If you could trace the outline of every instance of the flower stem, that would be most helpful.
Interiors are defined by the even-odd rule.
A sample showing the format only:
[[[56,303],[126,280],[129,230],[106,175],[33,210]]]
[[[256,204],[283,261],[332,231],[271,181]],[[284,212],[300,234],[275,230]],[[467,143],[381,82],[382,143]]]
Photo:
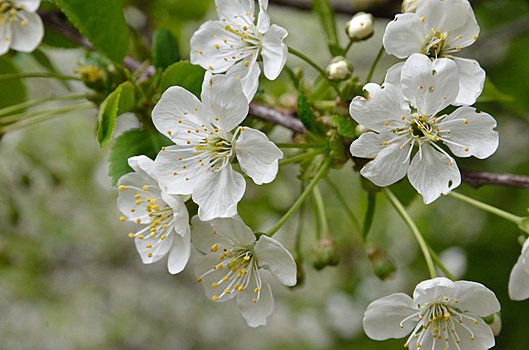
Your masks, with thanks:
[[[325,210],[325,206],[321,192],[318,185],[315,185],[313,193],[314,197],[321,223],[322,227],[323,237],[330,237],[328,222]]]
[[[474,199],[468,197],[456,192],[452,191],[449,194],[459,200],[483,210],[503,218],[516,224],[519,225],[521,224],[524,218],[515,215],[502,210]]]
[[[310,194],[318,182],[326,175],[327,171],[332,165],[334,161],[332,158],[328,158],[323,164],[316,175],[300,196],[292,206],[285,214],[276,225],[275,225],[265,234],[270,237],[274,235],[283,225],[297,210]]]
[[[325,180],[329,186],[333,189],[342,206],[347,213],[353,225],[360,234],[361,231],[361,227],[358,220],[349,207],[338,188],[336,186],[329,178],[325,178]]]
[[[31,115],[32,118],[28,119],[28,115],[24,115],[24,119],[22,118],[23,114],[19,114],[21,120],[13,124],[8,125],[0,128],[0,133],[6,133],[35,123],[44,121],[60,114],[86,109],[94,107],[93,103],[86,103],[77,105],[41,112],[39,114],[33,113]],[[1,120],[7,119],[6,117]]]
[[[336,90],[337,94],[341,97],[341,92],[339,88],[336,84],[335,82],[328,78],[324,70],[306,56],[300,52],[290,47],[288,47],[289,53],[290,53],[300,58],[306,62],[318,71],[324,78],[328,80],[332,87]]]
[[[69,95],[54,96],[30,101],[14,105],[1,109],[0,110],[0,117],[4,116],[9,115],[15,112],[38,105],[42,103],[53,101],[58,101],[73,100],[86,98],[86,94],[73,94]]]
[[[300,161],[314,157],[314,156],[322,153],[324,149],[320,149],[307,153],[303,153],[281,161],[279,161],[279,166],[283,166],[288,164],[300,162]]]
[[[73,80],[82,81],[81,77],[69,76],[59,74],[40,72],[33,72],[31,73],[22,73],[0,74],[0,81],[27,78],[53,78],[61,80]]]
[[[429,251],[435,263],[441,270],[445,275],[446,277],[455,282],[456,280],[454,276],[448,271],[437,255],[429,245],[427,243]]]
[[[327,146],[324,144],[311,144],[301,143],[297,144],[287,143],[275,143],[277,147],[282,148],[291,148],[304,149],[321,148]]]
[[[303,256],[301,248],[302,237],[304,225],[305,210],[306,206],[306,202],[303,202],[300,207],[299,214],[298,228],[297,228],[295,244],[295,249],[294,249],[296,256],[299,261],[303,261]],[[301,187],[302,191],[303,192],[305,188],[303,180],[301,183]]]
[[[404,207],[392,192],[388,188],[384,188],[384,192],[391,203],[401,216],[404,219],[414,235],[422,251],[426,261],[429,271],[431,278],[437,277],[434,263],[428,245],[414,222],[407,212]]]
[[[355,41],[351,40],[350,41],[345,49],[343,50],[342,55],[343,56],[345,57],[349,51],[352,46],[354,42]]]
[[[366,84],[370,82],[373,75],[376,67],[384,51],[384,47],[382,46],[377,55],[371,67],[367,77],[366,80]]]

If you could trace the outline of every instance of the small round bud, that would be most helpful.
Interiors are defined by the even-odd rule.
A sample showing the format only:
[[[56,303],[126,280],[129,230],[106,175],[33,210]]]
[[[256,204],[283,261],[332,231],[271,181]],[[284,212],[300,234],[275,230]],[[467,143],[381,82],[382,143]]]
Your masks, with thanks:
[[[330,63],[327,67],[325,72],[329,79],[338,81],[345,80],[351,77],[352,73],[354,69],[353,65],[343,56],[337,56],[332,59]]]
[[[402,5],[402,13],[415,13],[417,7],[421,0],[403,0]]]
[[[371,246],[366,249],[369,258],[372,264],[373,268],[375,274],[379,279],[384,280],[393,276],[396,270],[396,267],[386,253],[376,246]]]
[[[320,240],[316,246],[313,251],[314,255],[314,260],[313,265],[315,269],[319,270],[323,269],[326,265],[334,266],[338,264],[340,257],[338,249],[336,243],[332,238],[325,237]]]
[[[358,124],[356,127],[356,131],[358,135],[360,135],[367,132],[371,131],[370,129],[361,124]]]
[[[370,13],[359,12],[353,16],[351,20],[347,23],[346,28],[346,32],[350,39],[354,41],[360,41],[369,39],[374,33],[374,18]]]
[[[492,315],[483,318],[484,320],[491,329],[494,335],[494,336],[498,336],[500,334],[502,327],[501,313],[499,312]]]

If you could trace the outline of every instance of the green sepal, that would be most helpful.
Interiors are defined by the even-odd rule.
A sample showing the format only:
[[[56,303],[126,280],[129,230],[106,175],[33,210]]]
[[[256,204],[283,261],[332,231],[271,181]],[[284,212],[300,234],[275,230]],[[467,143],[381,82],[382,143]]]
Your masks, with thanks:
[[[356,133],[356,126],[352,121],[337,115],[335,117],[334,115],[332,120],[335,127],[336,126],[337,127],[337,131],[339,135],[352,139],[353,139],[357,136]]]
[[[366,239],[370,231],[372,225],[375,212],[376,204],[376,193],[369,193],[368,196],[368,200],[366,213],[364,219],[364,223],[362,229],[362,236],[364,240]]]

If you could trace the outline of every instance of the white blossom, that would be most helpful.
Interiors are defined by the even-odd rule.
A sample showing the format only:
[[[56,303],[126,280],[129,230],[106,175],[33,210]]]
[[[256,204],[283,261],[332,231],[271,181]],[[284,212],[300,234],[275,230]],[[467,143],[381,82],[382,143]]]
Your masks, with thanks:
[[[139,225],[137,233],[130,233],[129,237],[133,238],[138,252],[144,264],[149,264],[157,261],[169,254],[167,266],[170,273],[175,274],[183,270],[189,258],[191,249],[189,219],[187,209],[182,199],[177,195],[168,194],[159,188],[154,170],[154,162],[146,156],[138,156],[127,159],[134,172],[123,175],[118,182],[119,193],[118,198],[118,208],[122,212],[121,221],[131,221]]]
[[[452,56],[452,54],[457,53],[462,49],[474,43],[477,39],[480,30],[470,4],[467,0],[424,0],[419,3],[415,13],[405,13],[396,15],[395,21],[389,22],[383,38],[383,43],[387,52],[403,59],[414,53],[421,53],[433,59],[444,57],[453,59],[458,69],[459,93],[455,101],[455,105],[470,105],[474,103],[482,91],[486,73],[475,60]],[[389,69],[385,81],[395,85],[399,85],[400,70],[404,63],[399,63]]]
[[[40,4],[40,0],[0,0],[0,55],[5,54],[10,48],[17,51],[26,52],[32,52],[41,43],[44,33],[44,29],[42,21],[40,17],[36,12]]]
[[[241,80],[245,95],[250,102],[258,89],[260,70],[258,59],[262,56],[264,75],[271,80],[277,79],[287,59],[288,49],[282,40],[289,34],[285,29],[274,24],[270,26],[270,19],[267,13],[268,1],[259,0],[259,13],[257,23],[255,23],[254,0],[215,0],[219,21],[209,21],[201,25],[191,38],[191,49],[190,58],[192,63],[196,64],[213,73],[220,73],[224,72]]]
[[[423,197],[426,204],[430,203],[440,196],[459,186],[461,179],[455,160],[438,144],[440,140],[458,157],[474,156],[480,159],[486,158],[495,152],[498,146],[498,133],[493,130],[497,125],[493,117],[485,113],[477,113],[474,108],[463,106],[448,115],[437,116],[439,112],[454,102],[458,92],[457,68],[454,61],[443,58],[432,61],[426,56],[419,54],[413,54],[402,67],[401,89],[389,83],[380,86],[372,83],[365,85],[364,89],[369,94],[369,98],[355,97],[350,106],[350,114],[357,122],[374,131],[363,134],[351,144],[350,150],[353,156],[374,159],[363,167],[361,174],[379,186],[387,186],[401,179],[407,174],[410,182]],[[413,147],[418,145],[418,152],[412,157]]]
[[[422,1],[420,0],[403,0],[401,7],[402,9],[402,13],[411,12],[415,12],[419,3]]]
[[[201,102],[191,93],[180,87],[171,87],[162,96],[152,113],[153,121],[157,129],[172,140],[177,145],[167,147],[159,153],[155,161],[157,176],[163,190],[175,194],[192,194],[193,201],[199,205],[199,215],[202,220],[210,220],[216,217],[229,217],[236,214],[236,208],[244,193],[246,184],[242,174],[233,170],[231,163],[236,157],[242,170],[257,184],[270,183],[275,177],[278,170],[278,159],[283,158],[283,153],[260,131],[251,128],[238,126],[248,114],[248,103],[242,91],[241,84],[237,79],[224,75],[216,75],[206,72],[202,89]]]
[[[511,300],[521,301],[529,298],[529,238],[524,243],[521,254],[513,268],[510,275],[509,284],[508,289]]]
[[[453,282],[443,277],[422,281],[414,290],[413,299],[406,294],[398,293],[376,300],[369,305],[364,316],[364,330],[369,337],[375,340],[385,340],[391,338],[402,338],[411,332],[404,346],[409,349],[454,350],[476,350],[489,349],[495,345],[494,336],[491,329],[481,318],[500,311],[500,305],[493,292],[481,284],[467,281],[461,281]]]
[[[198,282],[202,284],[208,297],[213,301],[221,302],[236,298],[238,307],[250,327],[264,326],[273,310],[273,298],[270,286],[261,276],[261,269],[266,269],[280,282],[286,286],[292,286],[296,284],[296,264],[291,254],[277,241],[263,234],[257,241],[251,229],[237,216],[233,218],[219,218],[206,222],[202,221],[196,216],[192,218],[193,230],[193,242],[197,249],[207,254],[196,263],[195,270]]]

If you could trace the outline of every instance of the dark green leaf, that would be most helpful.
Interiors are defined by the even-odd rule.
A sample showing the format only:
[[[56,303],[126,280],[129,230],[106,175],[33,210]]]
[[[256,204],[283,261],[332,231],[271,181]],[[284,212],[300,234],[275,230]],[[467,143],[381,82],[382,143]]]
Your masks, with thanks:
[[[154,66],[158,68],[166,69],[172,64],[180,61],[180,56],[177,39],[167,29],[161,28],[156,30],[153,36],[153,49],[152,53]]]
[[[343,50],[339,45],[337,37],[335,20],[334,13],[328,1],[329,0],[312,0],[312,7],[314,11],[318,14],[321,23],[328,40],[328,45],[330,52],[334,57],[341,54]]]
[[[26,95],[25,88],[21,79],[8,79],[0,82],[0,108],[3,108],[17,104],[22,103],[26,101]],[[8,58],[4,57],[0,57],[0,75],[5,74],[14,74],[19,73],[15,67]]]
[[[120,0],[54,0],[71,22],[80,32],[85,37],[89,40],[96,50],[105,55],[115,63],[121,65],[127,53],[129,44],[129,31],[124,16]]]
[[[78,48],[80,45],[68,39],[56,32],[51,29],[46,28],[43,39],[42,43],[43,43],[52,47],[68,49]]]
[[[115,186],[120,177],[125,174],[132,171],[128,164],[127,159],[133,156],[144,155],[150,158],[154,159],[163,146],[168,146],[172,144],[171,141],[160,133],[154,130],[131,130],[123,134],[116,139],[111,152],[109,160],[110,161],[109,172],[113,186]]]
[[[364,224],[362,230],[362,236],[365,240],[371,228],[375,212],[376,202],[376,193],[369,193],[368,196],[368,204],[365,217],[364,220]]]
[[[129,82],[126,82],[117,87],[102,103],[98,112],[98,117],[99,123],[97,137],[99,143],[101,147],[105,147],[110,143],[112,134],[116,124],[116,117],[134,108],[135,100],[133,85]]]
[[[355,124],[351,121],[344,118],[340,116],[335,116],[334,115],[333,120],[334,125],[338,128],[338,133],[342,136],[344,136],[352,139],[356,137],[356,128]]]
[[[487,75],[484,85],[482,93],[478,98],[477,102],[514,102],[514,97],[506,94],[498,90],[490,80]]]
[[[168,67],[165,71],[162,77],[161,84],[162,92],[163,92],[172,86],[180,86],[184,88],[199,97],[201,92],[202,84],[204,77],[204,70],[199,66],[193,65],[188,61],[180,61]]]

